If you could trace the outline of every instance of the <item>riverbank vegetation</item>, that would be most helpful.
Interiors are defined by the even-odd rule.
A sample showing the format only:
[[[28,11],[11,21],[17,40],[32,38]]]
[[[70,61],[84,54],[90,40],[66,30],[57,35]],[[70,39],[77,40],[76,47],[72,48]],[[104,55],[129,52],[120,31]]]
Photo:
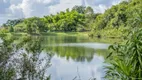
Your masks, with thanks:
[[[44,54],[42,54],[43,49],[42,49],[41,45],[41,41],[40,38],[37,37],[36,40],[31,39],[31,36],[23,36],[19,38],[18,36],[18,38],[10,34],[3,34],[5,35],[0,35],[1,39],[0,40],[0,80],[49,80],[50,78],[50,76],[45,75],[45,72],[50,65],[50,61],[51,57],[48,53]],[[40,56],[44,55],[44,57],[40,57]],[[44,61],[44,65],[43,63]]]
[[[141,14],[142,10],[142,1],[140,0],[127,0],[129,1],[124,1],[117,5],[113,6],[109,9],[105,11],[105,13],[98,16],[95,20],[92,30],[92,34],[95,35],[107,36],[112,37],[121,37],[126,36],[129,32],[130,31],[136,28],[141,28],[137,26],[139,24],[138,19],[139,21],[138,17],[142,17],[138,14]]]
[[[130,34],[129,40],[124,44],[123,45],[117,44],[110,46],[110,50],[111,52],[109,56],[108,56],[111,61],[110,60],[108,66],[106,67],[107,71],[106,72],[106,78],[110,80],[137,80],[141,80],[142,78],[142,54],[141,56],[142,50],[142,46],[141,48],[142,42],[142,29],[134,31]]]
[[[94,12],[92,8],[91,7],[75,6],[71,9],[73,10],[65,9],[67,10],[63,12],[63,11],[60,12],[55,15],[51,15],[53,14],[47,16],[41,17],[43,18],[37,17],[33,17],[24,19],[10,20],[9,20],[4,24],[3,25],[2,31],[5,32],[22,32],[31,34],[34,33],[32,34],[37,34],[45,32],[72,32],[85,31],[89,31],[91,30],[91,26],[88,26],[90,22],[90,18],[92,20],[96,18],[98,14],[94,14]]]
[[[110,80],[137,80],[141,80],[142,78],[142,54],[141,56],[142,50],[142,46],[141,48],[142,42],[142,28],[141,30],[142,24],[142,10],[136,15],[138,15],[136,19],[137,19],[136,22],[134,20],[135,26],[136,27],[132,27],[134,28],[129,32],[128,39],[126,43],[122,45],[118,44],[115,44],[109,47],[109,48],[111,52],[109,56],[108,55],[109,60],[112,60],[108,62],[110,64],[105,68],[107,69],[106,72],[106,78]]]
[[[117,38],[123,37],[123,38],[127,37],[127,36],[129,32],[130,31],[135,28],[140,28],[136,26],[139,24],[138,21],[137,17],[142,17],[138,15],[141,14],[142,2],[142,1],[138,0],[127,0],[129,1],[124,1],[117,5],[113,5],[112,7],[108,9],[103,13],[95,13],[91,7],[78,6],[74,6],[71,10],[67,9],[64,11],[58,12],[57,14],[53,15],[46,15],[43,17],[35,17],[27,18],[23,19],[9,20],[4,24],[3,24],[0,32],[6,33],[10,32],[34,34],[46,33],[51,32],[81,32],[88,31],[90,32],[89,35],[91,37],[95,36],[100,37],[112,37],[110,38],[119,37]]]

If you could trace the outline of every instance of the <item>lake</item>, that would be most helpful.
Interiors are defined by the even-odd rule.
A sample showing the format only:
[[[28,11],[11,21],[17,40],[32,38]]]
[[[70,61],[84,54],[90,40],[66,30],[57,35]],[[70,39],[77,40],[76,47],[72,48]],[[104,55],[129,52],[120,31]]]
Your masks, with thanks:
[[[26,66],[22,64],[29,64],[27,69],[24,71],[27,71],[28,74],[30,70],[29,69],[30,67],[34,67],[34,70],[38,70],[36,72],[44,71],[45,76],[49,76],[50,74],[50,80],[94,80],[92,79],[100,80],[104,80],[105,71],[104,66],[107,65],[103,62],[105,62],[105,59],[108,54],[108,47],[110,44],[104,42],[100,42],[100,40],[99,39],[95,39],[89,38],[85,36],[78,36],[58,35],[52,35],[48,36],[31,36],[29,41],[27,38],[20,36],[17,37],[18,40],[13,41],[12,47],[13,49],[12,54],[13,52],[16,53],[11,55],[13,56],[9,59],[9,63],[12,63],[10,66],[13,65],[12,67],[19,73],[15,74],[18,76],[15,78],[21,78],[22,71],[21,73],[19,72],[24,70],[23,66]],[[15,44],[20,44],[20,47],[16,45],[17,46],[13,46]],[[14,62],[16,63],[13,64],[13,61]],[[36,78],[35,78],[35,79],[39,80]],[[22,43],[20,42],[23,41]],[[22,58],[21,56],[22,54]],[[27,54],[27,58],[26,56]],[[20,64],[20,68],[19,66]]]
[[[42,42],[44,47],[46,51],[47,52],[51,52],[54,54],[52,58],[51,59],[51,63],[52,65],[48,68],[47,73],[47,74],[51,75],[51,80],[89,80],[95,78],[98,80],[103,80],[104,74],[105,74],[104,69],[104,64],[105,66],[104,60],[105,62],[104,56],[105,58],[107,54],[108,55],[107,49],[109,45],[110,44],[103,43],[99,43],[94,41],[90,38],[82,36],[79,37],[75,36],[45,36],[41,38],[43,38],[43,42]]]

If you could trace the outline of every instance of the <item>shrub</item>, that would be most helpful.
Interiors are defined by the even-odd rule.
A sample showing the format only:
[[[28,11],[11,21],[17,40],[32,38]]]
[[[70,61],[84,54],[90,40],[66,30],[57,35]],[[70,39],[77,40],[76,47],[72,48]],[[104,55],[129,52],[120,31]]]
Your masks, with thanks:
[[[142,29],[141,29],[130,33],[130,37],[128,41],[123,45],[113,45],[108,48],[112,51],[111,52],[109,56],[107,56],[111,59],[112,59],[109,63],[110,65],[106,67],[107,71],[106,72],[106,78],[116,80],[131,80],[142,79],[142,45],[141,47],[142,43]]]

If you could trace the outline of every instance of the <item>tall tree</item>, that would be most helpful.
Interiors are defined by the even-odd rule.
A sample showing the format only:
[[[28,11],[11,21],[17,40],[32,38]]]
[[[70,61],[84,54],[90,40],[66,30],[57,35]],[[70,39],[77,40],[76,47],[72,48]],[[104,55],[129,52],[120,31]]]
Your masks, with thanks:
[[[85,12],[85,8],[87,7],[81,6],[75,6],[71,9],[77,11],[79,13],[80,13],[84,14]]]

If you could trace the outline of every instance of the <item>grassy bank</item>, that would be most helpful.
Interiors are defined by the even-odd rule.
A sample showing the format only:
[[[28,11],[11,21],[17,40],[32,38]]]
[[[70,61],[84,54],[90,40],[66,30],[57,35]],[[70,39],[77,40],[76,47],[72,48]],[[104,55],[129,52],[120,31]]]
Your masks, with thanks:
[[[0,33],[1,34],[5,34],[9,35],[10,34],[16,36],[22,36],[26,35],[39,36],[81,36],[88,37],[89,32],[50,32],[44,33],[46,32],[38,34],[36,33],[31,34],[25,33],[19,33],[11,32],[13,33],[7,32],[9,33]]]
[[[110,38],[126,38],[127,34],[128,34],[128,30],[126,29],[122,29],[124,28],[120,29],[122,28],[118,29],[110,29],[96,30],[91,32],[90,35],[90,36],[97,37]]]
[[[4,35],[8,35],[19,36],[19,37],[32,35],[33,36],[71,36],[82,37],[86,37],[84,38],[88,39],[93,42],[108,43],[112,44],[117,43],[121,44],[121,43],[125,41],[123,38],[118,37],[114,36],[113,38],[111,35],[111,37],[106,34],[103,32],[101,33],[104,33],[100,35],[104,35],[103,34],[105,35],[100,37],[101,38],[96,37],[98,36],[96,33],[95,37],[89,37],[90,33],[91,32],[48,32],[46,33],[34,34],[20,33],[4,33]]]
[[[88,37],[89,32],[49,32],[47,33],[41,33],[41,35],[46,35],[44,36],[49,35],[57,35],[70,36],[83,36]]]

